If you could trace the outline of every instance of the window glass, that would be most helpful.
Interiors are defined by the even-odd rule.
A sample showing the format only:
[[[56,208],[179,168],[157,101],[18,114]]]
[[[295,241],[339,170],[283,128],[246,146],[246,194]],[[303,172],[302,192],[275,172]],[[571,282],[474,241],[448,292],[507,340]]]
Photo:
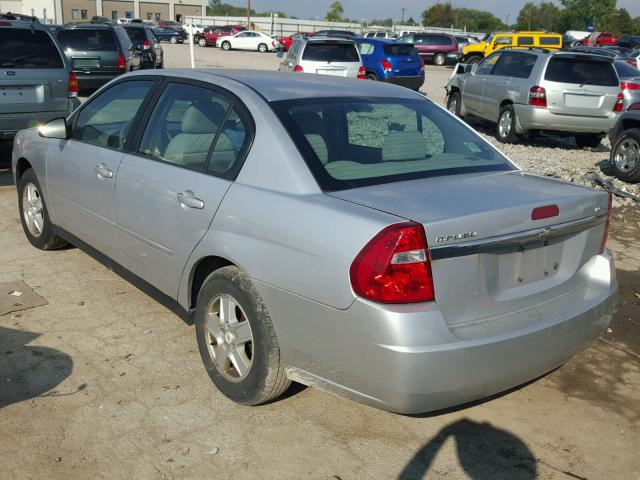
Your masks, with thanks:
[[[114,36],[110,29],[63,29],[58,34],[58,38],[64,49],[69,49],[77,51],[117,51],[117,48]]]
[[[115,85],[96,97],[81,111],[75,124],[73,138],[89,143],[110,148],[122,149],[129,133],[134,119],[145,97],[154,83],[151,81],[128,81]]]
[[[561,41],[561,37],[547,37],[543,36],[539,38],[539,41],[540,45],[547,46],[556,45],[554,46],[560,45]]]
[[[502,53],[498,53],[490,56],[484,60],[482,62],[479,66],[476,72],[477,75],[490,75],[492,72],[494,67],[498,61],[501,57]]]
[[[609,86],[611,87],[619,85],[618,77],[613,66],[610,62],[593,60],[589,58],[583,59],[558,56],[553,56],[549,61],[545,74],[545,80],[555,82],[585,85]]]
[[[172,83],[165,88],[152,114],[145,130],[139,150],[143,154],[190,169],[203,170],[206,164],[210,149],[220,129],[226,129],[225,119],[230,103],[227,98],[209,89],[187,84]],[[230,155],[227,143],[225,150],[228,159]],[[227,136],[232,146],[231,137]]]
[[[399,44],[388,44],[383,46],[383,50],[385,55],[392,56],[417,56],[418,52],[413,45]]]
[[[72,9],[71,12],[71,18],[74,19],[78,19],[79,14],[78,9]]]
[[[513,37],[511,36],[497,36],[495,41],[495,45],[512,45],[513,41]]]
[[[331,62],[359,62],[360,59],[354,43],[341,43],[333,42],[329,43],[319,42],[311,42],[307,43],[303,53],[302,59],[308,61]]]
[[[502,59],[497,64],[492,73],[494,75],[506,76],[518,78],[528,78],[536,62],[537,57],[528,53],[512,52],[507,52],[502,55]]]
[[[374,53],[375,46],[373,44],[369,43],[359,43],[358,45],[360,53],[363,55],[370,55]]]
[[[521,36],[517,38],[517,45],[520,46],[526,46],[533,45],[534,43],[534,38],[529,36],[523,37],[525,36]]]
[[[235,108],[233,109],[224,123],[223,127],[217,139],[210,159],[208,164],[207,171],[220,175],[222,175],[233,169],[239,159],[243,157],[245,152],[248,147],[248,122],[239,115]]]
[[[513,169],[506,159],[477,134],[466,127],[439,107],[420,99],[346,98],[336,99],[328,98],[274,102],[273,107],[296,144],[321,188],[325,190],[337,190],[442,175],[458,174],[482,171],[504,171]]]
[[[43,31],[26,29],[2,28],[0,31],[0,66],[13,69],[42,68],[50,69],[51,68],[63,69],[63,62],[60,54],[49,34]]]
[[[145,32],[144,28],[136,27],[127,27],[126,30],[127,34],[132,41],[137,45],[143,43],[145,39]]]
[[[88,10],[83,9],[82,11],[81,9],[81,18],[83,19],[87,19],[88,17]]]

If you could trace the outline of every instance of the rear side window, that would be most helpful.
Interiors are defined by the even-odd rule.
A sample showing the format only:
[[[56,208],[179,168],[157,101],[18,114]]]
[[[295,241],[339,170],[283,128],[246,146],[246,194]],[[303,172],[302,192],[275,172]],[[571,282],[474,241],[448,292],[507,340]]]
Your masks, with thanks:
[[[561,38],[557,37],[549,37],[543,36],[538,39],[541,46],[559,46],[561,43]]]
[[[517,45],[520,46],[529,46],[534,44],[534,38],[529,36],[527,37],[518,37],[517,41]]]
[[[132,27],[134,28],[127,28],[126,30],[127,34],[132,41],[136,43],[140,43],[144,41],[145,39],[145,33],[143,28],[138,28]]]
[[[501,61],[496,66],[493,75],[505,76],[519,78],[529,78],[532,70],[536,62],[537,57],[531,54],[516,52],[508,52],[504,54],[503,53]]]
[[[383,50],[385,55],[392,56],[417,56],[418,52],[413,45],[399,44],[392,44],[390,45],[384,45]]]
[[[373,44],[369,43],[360,43],[359,46],[359,50],[362,55],[370,55],[374,53],[375,47]]]
[[[618,86],[619,82],[615,69],[611,63],[584,58],[574,58],[552,57],[549,61],[545,74],[545,80],[554,82],[585,85],[591,85],[613,87]]]
[[[58,69],[63,68],[63,62],[61,56],[52,39],[47,32],[36,30],[24,29],[2,28],[0,31],[0,68],[23,69]]]
[[[308,61],[329,62],[359,62],[360,60],[355,45],[350,43],[322,42],[311,42],[307,44],[302,56],[302,60]]]
[[[112,31],[107,29],[94,30],[86,29],[80,29],[74,30],[70,29],[59,31],[58,38],[64,49],[70,49],[76,51],[117,51],[117,45]]]

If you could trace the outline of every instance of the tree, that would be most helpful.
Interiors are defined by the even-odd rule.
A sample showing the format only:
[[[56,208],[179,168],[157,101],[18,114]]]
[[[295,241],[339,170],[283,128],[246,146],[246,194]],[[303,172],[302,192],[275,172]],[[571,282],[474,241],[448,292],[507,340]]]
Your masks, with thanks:
[[[437,3],[426,10],[422,14],[424,20],[423,24],[426,26],[431,26],[448,27],[455,23],[453,8],[450,1],[445,3]]]
[[[325,19],[330,22],[338,22],[342,20],[342,14],[344,13],[344,9],[340,1],[336,1],[330,5],[330,11],[326,14]]]
[[[633,35],[637,32],[635,23],[626,9],[621,8],[608,17],[605,26],[605,30],[619,36],[626,36]]]
[[[561,10],[551,2],[543,2],[536,6],[532,2],[527,2],[520,11],[517,18],[516,27],[519,30],[533,30],[560,31],[560,22]]]
[[[608,19],[611,15],[615,14],[616,0],[560,0],[560,2],[565,8],[565,13],[571,20],[571,25],[578,29],[586,29],[587,25],[592,25],[596,31],[602,30]]]
[[[407,24],[405,25],[416,26],[417,24],[413,17],[410,17],[405,23]]]
[[[449,27],[453,26],[459,28],[465,28],[470,31],[479,32],[489,32],[506,28],[502,21],[489,12],[465,8],[453,8],[450,1],[445,3],[437,3],[423,12],[423,24],[426,26]]]

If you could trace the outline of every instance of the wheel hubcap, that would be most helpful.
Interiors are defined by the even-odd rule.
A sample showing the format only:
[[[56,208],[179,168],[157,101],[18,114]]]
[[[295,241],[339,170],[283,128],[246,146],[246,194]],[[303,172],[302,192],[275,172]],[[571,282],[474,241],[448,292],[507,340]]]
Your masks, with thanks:
[[[231,295],[224,294],[215,297],[209,304],[206,311],[206,331],[205,336],[209,353],[217,370],[224,378],[233,382],[242,381],[249,373],[252,366],[253,352],[253,339],[251,327],[244,311],[238,302]]]
[[[456,113],[457,107],[457,98],[454,97],[450,99],[449,106],[449,111],[454,114]]]
[[[499,123],[499,133],[501,138],[506,138],[510,134],[512,126],[512,117],[510,112],[506,110],[500,118]]]
[[[640,144],[636,141],[632,139],[626,139],[619,145],[614,158],[617,169],[622,172],[627,173],[635,169],[636,165],[640,162]]]
[[[44,223],[43,206],[42,199],[38,190],[33,183],[28,183],[25,187],[23,191],[22,197],[23,217],[28,230],[35,237],[39,237],[42,233]]]

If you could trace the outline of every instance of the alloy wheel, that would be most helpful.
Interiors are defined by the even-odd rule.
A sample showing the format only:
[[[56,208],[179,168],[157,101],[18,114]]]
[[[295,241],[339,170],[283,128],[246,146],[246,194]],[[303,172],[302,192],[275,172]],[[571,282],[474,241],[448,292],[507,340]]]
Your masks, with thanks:
[[[453,114],[455,115],[457,112],[457,99],[456,97],[452,97],[449,102],[448,111]]]
[[[42,198],[36,186],[32,183],[28,183],[24,188],[22,198],[23,215],[28,231],[35,237],[39,237],[42,233],[44,226],[44,216]]]
[[[620,172],[627,173],[635,169],[640,161],[640,144],[635,140],[631,138],[627,138],[619,145],[615,153],[614,160],[617,168]]]
[[[510,111],[504,111],[499,120],[498,129],[501,138],[507,138],[511,132],[512,126],[512,116]]]

